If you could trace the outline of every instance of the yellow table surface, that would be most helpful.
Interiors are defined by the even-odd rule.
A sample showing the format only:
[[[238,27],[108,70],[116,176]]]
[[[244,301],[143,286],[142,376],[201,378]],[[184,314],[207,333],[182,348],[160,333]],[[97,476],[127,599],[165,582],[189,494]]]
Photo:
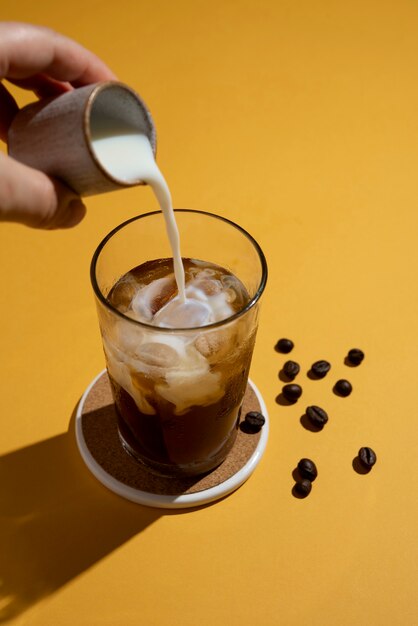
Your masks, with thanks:
[[[149,188],[136,188],[87,199],[88,215],[82,224],[68,232],[42,232],[4,223],[0,229],[1,304],[0,485],[0,621],[33,626],[243,626],[414,625],[418,623],[417,578],[418,292],[418,4],[404,0],[337,2],[155,0],[148,2],[2,0],[2,18],[43,23],[75,38],[104,58],[119,76],[141,94],[154,114],[159,140],[158,162],[171,188],[175,205],[213,211],[238,222],[254,235],[266,253],[270,272],[251,375],[264,396],[272,426],[266,453],[254,474],[236,493],[213,505],[181,512],[152,509],[130,503],[109,492],[90,475],[77,452],[72,420],[79,397],[104,363],[88,270],[91,256],[101,238],[122,220],[158,207]],[[276,403],[282,384],[277,375],[287,357],[273,351],[277,339],[286,335],[295,341],[292,357],[301,364],[302,399],[291,407]],[[292,497],[292,471],[301,456],[314,459],[320,472],[308,499]],[[321,433],[307,431],[299,421],[309,403],[326,407],[331,419]],[[362,445],[374,447],[379,460],[369,475],[356,474],[351,463]],[[333,363],[331,373],[319,382],[307,378],[310,363],[322,357]],[[360,368],[347,368],[343,359],[351,347],[361,347],[367,355]],[[349,377],[355,390],[344,400],[331,392],[339,377]]]

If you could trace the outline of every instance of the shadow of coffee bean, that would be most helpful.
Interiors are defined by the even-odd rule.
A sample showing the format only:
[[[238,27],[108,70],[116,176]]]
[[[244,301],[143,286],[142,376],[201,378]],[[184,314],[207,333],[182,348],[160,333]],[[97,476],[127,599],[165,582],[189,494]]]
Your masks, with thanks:
[[[296,483],[302,480],[302,477],[297,467],[292,471],[292,476]]]
[[[313,369],[309,369],[307,372],[307,377],[312,380],[319,380],[324,377],[321,377],[315,374],[312,370]]]
[[[282,406],[290,406],[296,404],[297,400],[290,400],[285,397],[284,394],[280,393],[275,399],[276,403]]]
[[[313,424],[305,413],[305,414],[301,416],[300,421],[301,425],[307,430],[311,431],[312,432],[318,432],[322,430],[324,426],[316,426]]]
[[[352,368],[358,367],[359,366],[355,364],[350,361],[348,357],[345,357],[344,362],[345,365]]]
[[[280,370],[278,376],[279,378],[282,382],[287,383],[291,382],[295,379],[287,376],[283,370],[284,369]]]

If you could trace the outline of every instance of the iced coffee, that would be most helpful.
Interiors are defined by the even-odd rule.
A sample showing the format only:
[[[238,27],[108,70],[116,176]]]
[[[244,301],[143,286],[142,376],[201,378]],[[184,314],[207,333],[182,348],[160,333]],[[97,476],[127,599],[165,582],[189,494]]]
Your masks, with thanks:
[[[257,327],[258,300],[265,283],[265,269],[260,261],[261,250],[257,249],[255,259],[249,259],[244,274],[255,273],[254,260],[258,259],[258,276],[251,282],[246,274],[243,281],[232,269],[233,261],[223,265],[192,257],[182,258],[185,280],[184,298],[180,296],[173,268],[173,258],[167,257],[144,261],[113,278],[106,278],[106,286],[101,290],[98,304],[101,331],[108,373],[115,403],[121,444],[129,454],[155,472],[164,475],[197,475],[213,469],[223,461],[233,446],[237,433],[241,406],[246,388]],[[204,214],[185,212],[177,218],[182,222],[192,219],[201,220]],[[93,269],[99,274],[100,257],[99,253]],[[234,249],[225,255],[225,261],[234,257]]]

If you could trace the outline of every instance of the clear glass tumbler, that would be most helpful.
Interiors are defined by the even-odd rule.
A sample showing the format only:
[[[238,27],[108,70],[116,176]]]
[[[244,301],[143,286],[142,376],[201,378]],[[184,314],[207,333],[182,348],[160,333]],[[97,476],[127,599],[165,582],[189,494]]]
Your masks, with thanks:
[[[158,327],[134,319],[114,306],[108,296],[119,279],[132,269],[152,260],[172,258],[162,213],[158,211],[136,217],[118,226],[101,242],[93,256],[91,267],[91,279],[96,298],[99,321],[108,372],[115,404],[121,443],[128,453],[155,473],[168,476],[193,476],[212,470],[223,461],[233,446],[237,433],[241,406],[246,388],[257,329],[260,299],[267,281],[267,264],[260,246],[244,229],[223,217],[195,210],[176,210],[175,214],[180,234],[182,258],[210,262],[234,275],[245,288],[246,297],[241,306],[225,319],[205,326],[189,328]],[[179,346],[174,359],[172,346]]]

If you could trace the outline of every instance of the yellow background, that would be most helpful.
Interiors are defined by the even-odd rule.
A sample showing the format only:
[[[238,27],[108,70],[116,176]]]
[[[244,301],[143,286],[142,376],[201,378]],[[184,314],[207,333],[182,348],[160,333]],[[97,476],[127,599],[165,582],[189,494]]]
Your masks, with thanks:
[[[43,2],[2,0],[2,18],[42,23],[71,36],[100,55],[122,79],[141,94],[153,112],[159,139],[158,162],[171,188],[175,205],[217,212],[240,223],[257,238],[267,255],[270,273],[251,376],[260,389],[270,410],[271,432],[266,454],[253,476],[235,494],[211,506],[179,513],[136,506],[107,491],[86,470],[75,447],[72,414],[84,389],[104,364],[88,271],[94,247],[109,230],[125,219],[157,207],[149,188],[137,188],[88,199],[88,215],[81,225],[69,232],[42,232],[4,223],[0,229],[1,392],[0,397],[0,617],[31,626],[243,626],[414,625],[418,623],[417,574],[418,295],[418,5],[412,0],[324,1],[144,0]],[[287,335],[297,344],[291,356],[301,363],[304,395],[295,406],[280,406],[275,400],[283,384],[276,375],[287,358],[274,352],[275,341]],[[320,474],[308,499],[292,497],[292,470],[303,455],[315,459]],[[308,404],[318,404],[329,411],[330,421],[320,434],[304,429],[299,419]],[[358,475],[351,463],[362,444],[372,446],[379,458],[370,475]],[[311,363],[322,357],[334,365],[326,379],[312,382],[305,374]],[[348,399],[337,398],[331,391],[334,380],[349,377],[355,389]],[[342,361],[351,347],[362,347],[367,357],[359,368],[348,368]]]

